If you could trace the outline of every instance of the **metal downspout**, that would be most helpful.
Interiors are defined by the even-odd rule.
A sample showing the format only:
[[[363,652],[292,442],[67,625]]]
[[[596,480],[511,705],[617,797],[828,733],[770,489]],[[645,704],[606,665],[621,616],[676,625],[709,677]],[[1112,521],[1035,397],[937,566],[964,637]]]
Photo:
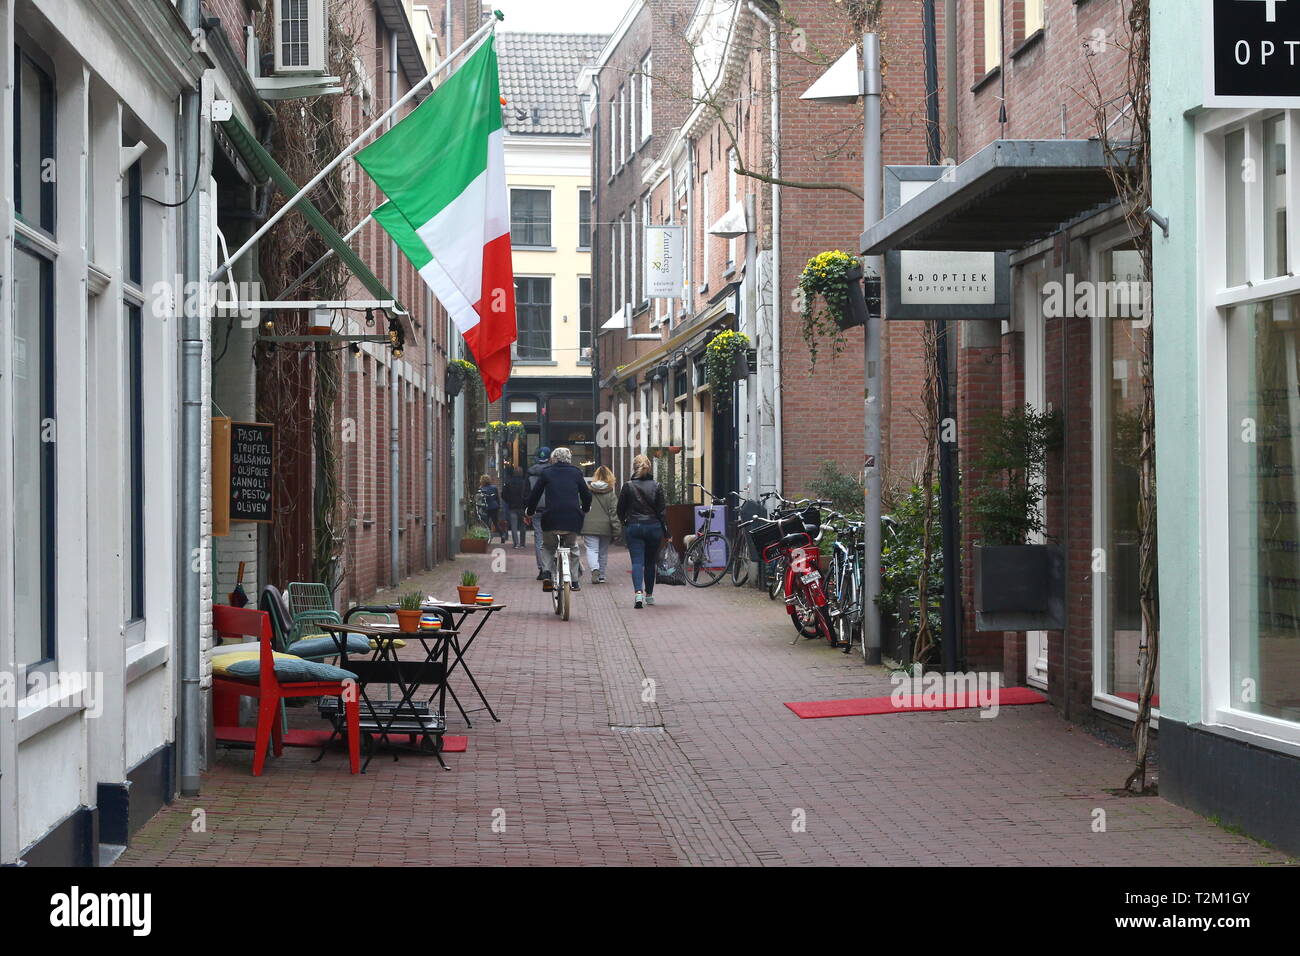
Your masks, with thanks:
[[[392,357],[390,363],[390,586],[396,588],[400,579],[400,534],[399,530],[400,456],[400,392],[398,378],[398,358]],[[395,31],[389,30],[387,47],[389,82],[389,104],[397,102],[397,36]],[[399,285],[398,247],[395,241],[390,239],[389,246],[390,268],[390,289],[395,297],[400,298]],[[393,115],[389,119],[388,128],[392,129],[398,119]]]
[[[179,762],[181,793],[187,797],[199,794],[203,743],[200,683],[201,679],[201,569],[207,564],[201,542],[202,435],[202,319],[197,298],[175,289],[176,303],[182,310],[181,401],[181,532],[180,571],[181,587],[178,635],[181,678]],[[200,256],[200,193],[197,187],[202,129],[202,84],[182,92],[182,171],[180,188],[190,190],[184,200],[182,222],[182,270],[186,289],[199,280]],[[190,30],[201,28],[201,0],[182,0],[180,12]]]
[[[772,472],[776,490],[783,487],[783,423],[781,387],[781,223],[780,187],[774,182],[771,186],[772,249],[771,260],[772,385],[771,396],[773,407],[774,448],[775,463]],[[769,65],[771,152],[771,174],[774,179],[780,179],[780,97],[778,55],[778,36],[776,24],[751,1],[748,6],[769,29]]]

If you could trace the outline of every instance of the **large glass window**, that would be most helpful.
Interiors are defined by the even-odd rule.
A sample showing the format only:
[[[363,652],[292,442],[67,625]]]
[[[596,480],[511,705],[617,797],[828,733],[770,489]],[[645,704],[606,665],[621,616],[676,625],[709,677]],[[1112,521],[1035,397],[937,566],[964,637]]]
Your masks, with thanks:
[[[518,322],[517,354],[521,361],[549,361],[551,357],[551,279],[534,277],[516,277],[516,307]]]
[[[55,228],[54,110],[55,106],[54,86],[51,77],[19,49],[16,54],[14,110],[14,192],[16,211],[24,223],[53,233]]]
[[[1294,295],[1236,307],[1229,316],[1230,353],[1229,382],[1231,408],[1230,461],[1229,507],[1231,595],[1230,661],[1232,708],[1300,723],[1300,296]]]
[[[14,252],[13,387],[14,404],[12,446],[15,487],[14,527],[15,617],[17,624],[17,665],[31,667],[55,658],[57,465],[56,434],[55,341],[52,262],[21,246]]]
[[[1001,62],[1001,48],[1002,44],[1001,27],[1001,0],[983,0],[983,66],[986,73],[999,66]]]
[[[579,360],[585,362],[590,362],[591,358],[592,338],[592,304],[591,300],[592,288],[590,276],[579,277]]]
[[[592,224],[591,191],[587,189],[580,189],[578,205],[578,231],[579,235],[578,244],[579,249],[584,250],[590,249],[592,232],[591,228]]]
[[[519,189],[511,189],[511,241],[513,246],[528,247],[551,247],[551,195],[548,189]]]
[[[1261,172],[1264,197],[1265,278],[1287,275],[1286,221],[1287,217],[1287,165],[1288,153],[1287,120],[1283,114],[1264,121],[1264,167]]]
[[[1105,668],[1100,692],[1137,702],[1140,689],[1140,650],[1143,628],[1139,596],[1140,529],[1139,513],[1142,389],[1141,369],[1145,326],[1138,314],[1143,276],[1140,254],[1130,242],[1108,250],[1101,257],[1101,278],[1111,292],[1099,296],[1096,320],[1100,337],[1099,359],[1102,384],[1097,412],[1101,485],[1099,497],[1102,540],[1098,543],[1107,557],[1106,575],[1097,577],[1105,597],[1100,622]]]

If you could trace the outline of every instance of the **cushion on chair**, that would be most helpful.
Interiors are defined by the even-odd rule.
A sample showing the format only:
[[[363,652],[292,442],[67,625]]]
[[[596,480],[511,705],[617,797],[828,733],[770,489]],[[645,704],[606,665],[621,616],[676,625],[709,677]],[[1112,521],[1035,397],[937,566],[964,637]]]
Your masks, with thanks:
[[[386,638],[381,640],[377,639],[370,639],[370,649],[374,650],[378,650],[383,646],[390,646],[394,648],[405,648],[406,642],[399,638]]]
[[[334,638],[327,636],[313,636],[296,641],[288,647],[288,652],[293,655],[305,658],[321,657],[338,654],[338,646]],[[357,635],[347,635],[346,647],[348,654],[369,654],[372,649],[369,638]]]
[[[286,684],[318,682],[340,682],[346,680],[356,680],[356,675],[349,671],[322,663],[304,660],[295,656],[278,654],[274,655],[275,678],[281,683]],[[224,676],[241,680],[257,680],[260,676],[260,660],[253,658],[230,661],[225,664]]]

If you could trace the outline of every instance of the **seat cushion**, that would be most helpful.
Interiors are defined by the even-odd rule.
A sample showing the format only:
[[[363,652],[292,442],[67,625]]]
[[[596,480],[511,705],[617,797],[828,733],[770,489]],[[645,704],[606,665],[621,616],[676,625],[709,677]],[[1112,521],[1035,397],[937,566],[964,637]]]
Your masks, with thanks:
[[[317,682],[340,682],[346,680],[356,680],[356,675],[349,671],[322,663],[310,661],[291,655],[276,653],[274,657],[275,678],[281,683],[286,684]],[[238,680],[257,681],[260,677],[260,661],[257,657],[243,658],[238,655],[224,655],[221,659],[223,671],[218,672],[214,660],[214,673]]]
[[[334,638],[327,635],[304,638],[293,643],[287,649],[290,654],[305,658],[325,657],[338,654],[338,645]],[[346,646],[348,654],[369,654],[371,650],[370,639],[359,635],[347,635]]]

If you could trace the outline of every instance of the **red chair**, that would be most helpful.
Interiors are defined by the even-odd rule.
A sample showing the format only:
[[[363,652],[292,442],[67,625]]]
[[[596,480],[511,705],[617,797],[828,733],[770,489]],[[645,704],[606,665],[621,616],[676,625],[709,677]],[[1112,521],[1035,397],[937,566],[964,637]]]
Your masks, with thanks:
[[[350,769],[354,775],[360,772],[359,696],[355,684],[345,680],[283,683],[276,678],[272,645],[273,636],[270,618],[266,612],[223,605],[213,605],[213,625],[216,636],[223,639],[257,638],[259,643],[259,668],[257,676],[243,679],[213,674],[214,693],[260,698],[254,748],[253,776],[261,776],[264,766],[268,743],[272,743],[275,756],[282,755],[281,701],[287,698],[337,696],[344,699]]]

